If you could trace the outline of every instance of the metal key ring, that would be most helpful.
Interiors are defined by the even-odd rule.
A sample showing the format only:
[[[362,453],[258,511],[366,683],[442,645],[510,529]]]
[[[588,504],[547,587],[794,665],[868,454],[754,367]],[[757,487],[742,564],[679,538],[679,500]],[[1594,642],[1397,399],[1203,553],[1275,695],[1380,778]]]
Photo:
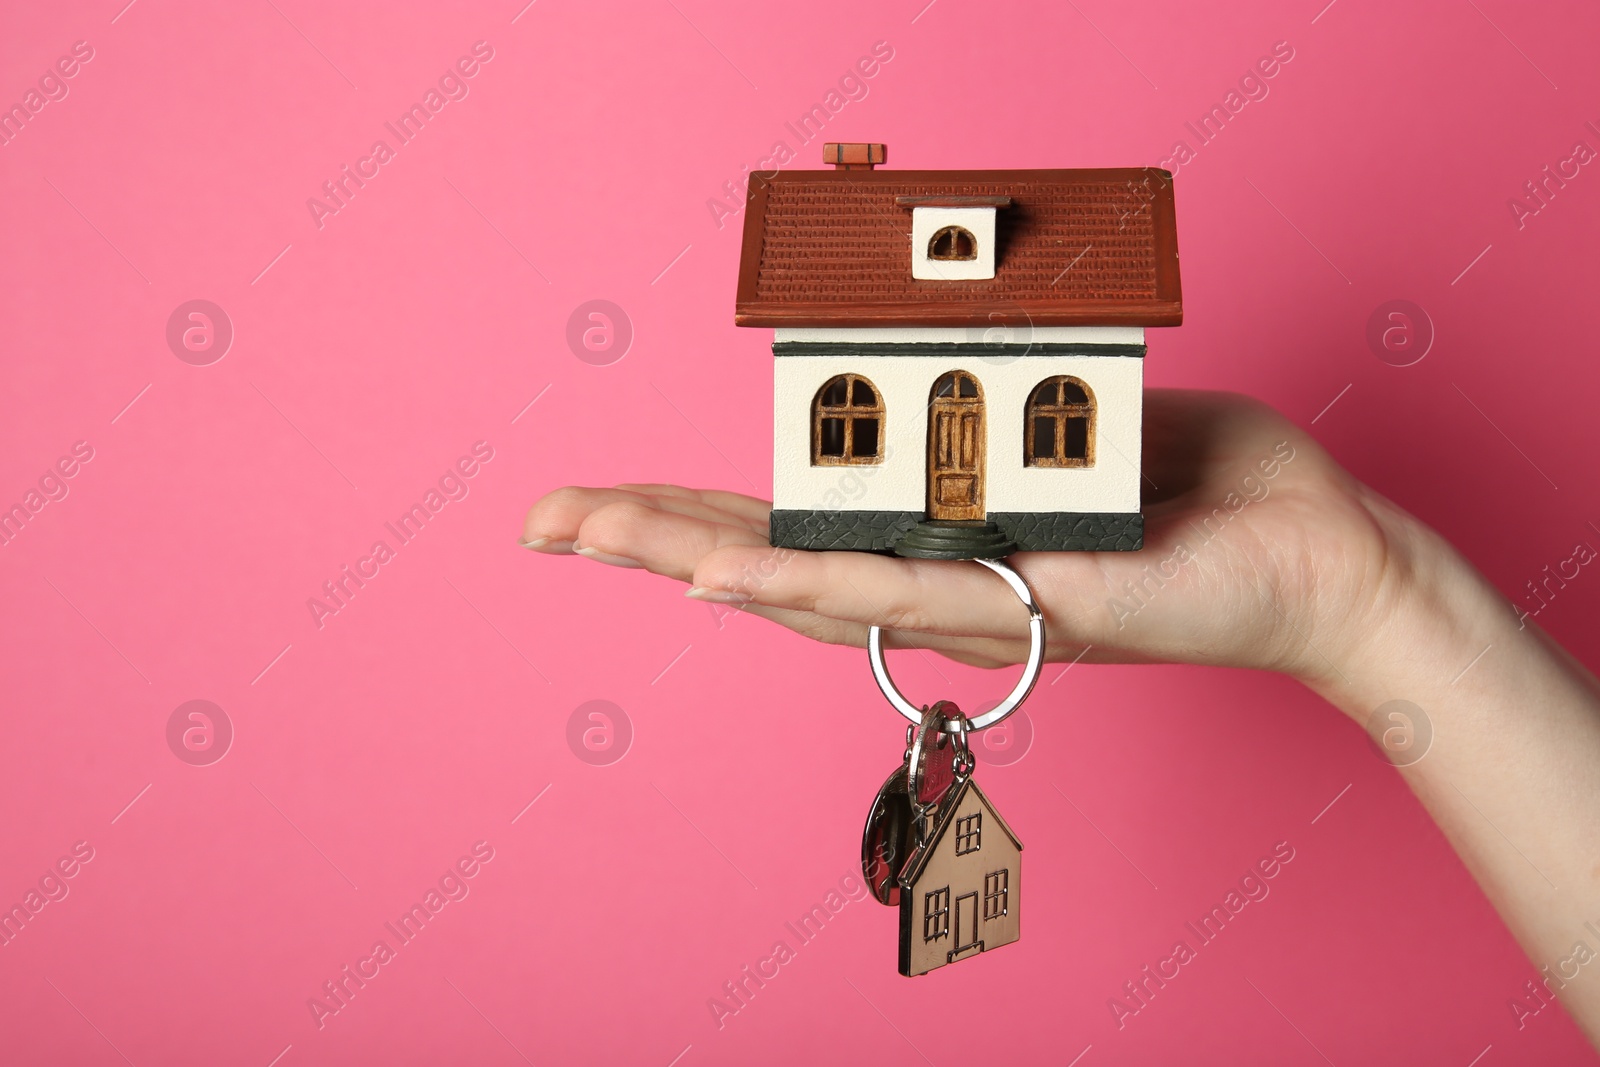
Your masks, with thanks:
[[[983,729],[1002,720],[1022,704],[1038,680],[1044,657],[1046,639],[1042,613],[1025,581],[1010,567],[1000,560],[976,559],[976,563],[982,564],[1004,579],[1029,611],[1030,650],[1022,677],[1008,696],[994,708],[967,721],[968,730]],[[907,700],[897,689],[889,675],[883,653],[881,626],[874,625],[869,630],[868,651],[874,677],[880,689],[892,706],[913,723],[921,723],[923,709]]]

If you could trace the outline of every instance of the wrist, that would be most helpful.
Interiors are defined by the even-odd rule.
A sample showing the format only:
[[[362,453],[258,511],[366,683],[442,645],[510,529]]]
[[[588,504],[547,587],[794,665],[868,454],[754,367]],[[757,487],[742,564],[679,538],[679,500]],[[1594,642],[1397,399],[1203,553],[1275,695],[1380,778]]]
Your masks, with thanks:
[[[1478,659],[1490,646],[1509,644],[1523,626],[1509,602],[1442,537],[1414,518],[1383,502],[1388,513],[1377,520],[1386,528],[1387,556],[1367,610],[1346,621],[1353,631],[1344,652],[1331,660],[1320,659],[1298,678],[1360,723],[1387,700],[1401,699],[1427,704],[1478,666]]]

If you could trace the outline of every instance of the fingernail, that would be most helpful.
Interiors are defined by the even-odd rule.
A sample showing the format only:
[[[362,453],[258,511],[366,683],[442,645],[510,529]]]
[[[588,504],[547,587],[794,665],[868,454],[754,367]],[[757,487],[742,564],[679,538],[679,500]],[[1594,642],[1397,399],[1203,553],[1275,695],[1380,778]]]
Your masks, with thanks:
[[[746,604],[753,601],[753,597],[739,593],[702,587],[691,587],[684,593],[686,597],[706,602],[725,604]]]
[[[526,549],[556,554],[567,554],[572,552],[574,543],[570,541],[556,540],[546,537],[520,541],[519,544]]]
[[[590,559],[613,566],[626,568],[643,569],[643,564],[631,558],[605,553],[592,548],[575,546],[573,550],[578,554]]]

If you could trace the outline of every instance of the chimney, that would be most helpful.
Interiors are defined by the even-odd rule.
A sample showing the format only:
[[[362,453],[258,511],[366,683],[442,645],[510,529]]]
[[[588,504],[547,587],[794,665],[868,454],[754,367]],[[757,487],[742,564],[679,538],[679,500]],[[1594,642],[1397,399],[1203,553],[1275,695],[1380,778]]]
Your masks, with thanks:
[[[863,169],[870,170],[886,161],[886,144],[845,143],[824,143],[824,162],[832,164],[837,169],[844,170]]]

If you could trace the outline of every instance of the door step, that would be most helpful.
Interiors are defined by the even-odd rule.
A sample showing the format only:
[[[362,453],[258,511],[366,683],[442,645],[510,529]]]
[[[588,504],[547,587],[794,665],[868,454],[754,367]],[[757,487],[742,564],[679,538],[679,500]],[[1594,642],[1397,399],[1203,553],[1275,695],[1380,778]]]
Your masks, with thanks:
[[[994,523],[982,520],[925,520],[914,527],[891,547],[896,555],[909,558],[954,560],[980,559],[998,559],[1016,551],[1016,545]]]

